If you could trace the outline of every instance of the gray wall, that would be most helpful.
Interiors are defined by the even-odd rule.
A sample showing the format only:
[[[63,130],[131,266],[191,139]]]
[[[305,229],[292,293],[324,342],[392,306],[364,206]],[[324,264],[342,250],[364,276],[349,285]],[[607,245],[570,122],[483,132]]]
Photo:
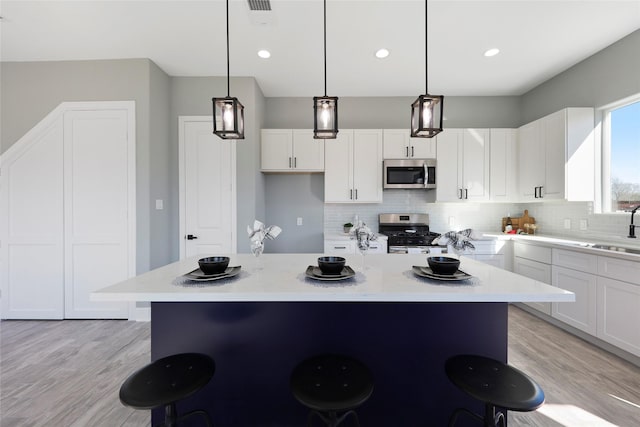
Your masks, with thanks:
[[[154,63],[150,62],[150,95],[149,99],[150,125],[149,135],[150,139],[150,154],[149,158],[150,178],[150,266],[151,270],[164,265],[176,259],[172,252],[172,237],[171,233],[173,218],[178,216],[178,208],[173,201],[178,200],[171,195],[171,177],[172,163],[177,161],[172,139],[170,137],[170,124],[171,120],[170,111],[170,77]],[[164,210],[155,210],[155,200],[163,200]]]
[[[259,171],[260,167],[259,129],[264,102],[262,94],[253,77],[238,77],[231,79],[231,95],[237,97],[245,108],[245,139],[237,142],[237,220],[238,252],[250,252],[249,241],[246,235],[246,226],[259,217],[264,218],[264,178]],[[212,116],[211,98],[215,96],[223,96],[227,95],[226,77],[172,77],[171,82],[171,115],[170,130],[173,141],[172,163],[176,169],[171,171],[172,199],[177,213],[178,193],[177,157],[178,137],[178,116]],[[179,219],[177,214],[174,216],[171,245],[174,259],[179,259]]]
[[[278,225],[284,230],[276,240],[265,242],[265,252],[276,253],[323,253],[324,205],[324,174],[268,174],[266,178],[266,216],[268,225]],[[298,217],[303,218],[303,224],[299,227],[296,222]]]
[[[592,107],[597,108],[633,95],[640,93],[640,29],[615,43],[540,85],[522,96],[522,124],[530,122],[546,115],[567,107]]]
[[[521,123],[520,110],[520,97],[444,97],[444,128],[467,127],[516,127]],[[339,97],[339,128],[349,129],[388,128],[409,128],[410,122],[411,104],[419,94],[414,97]],[[313,115],[312,98],[266,98],[265,128],[292,128],[313,129]]]
[[[150,61],[146,59],[124,60],[34,62],[1,62],[0,85],[2,115],[0,119],[0,152],[4,152],[20,138],[61,103],[69,101],[116,101],[133,100],[136,104],[136,173],[137,223],[137,273],[147,271],[151,264],[150,250],[152,233],[150,227],[151,208],[150,201]]]

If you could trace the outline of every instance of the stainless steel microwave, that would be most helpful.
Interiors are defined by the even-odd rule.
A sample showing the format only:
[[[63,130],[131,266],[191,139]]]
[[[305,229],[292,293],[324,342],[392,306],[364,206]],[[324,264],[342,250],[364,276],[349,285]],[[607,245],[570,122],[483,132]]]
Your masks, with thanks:
[[[388,189],[400,188],[403,189],[432,189],[436,188],[436,159],[388,159],[383,161],[383,169],[384,181],[383,188]]]

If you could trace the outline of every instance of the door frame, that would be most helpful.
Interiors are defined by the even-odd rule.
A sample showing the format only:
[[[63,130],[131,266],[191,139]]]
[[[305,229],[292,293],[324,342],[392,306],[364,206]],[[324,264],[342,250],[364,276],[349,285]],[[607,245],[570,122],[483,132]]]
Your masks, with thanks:
[[[210,124],[213,133],[213,116],[178,116],[178,123],[179,142],[178,159],[179,189],[179,235],[180,259],[184,259],[186,252],[186,243],[185,239],[186,231],[186,201],[185,194],[186,186],[185,143],[185,127],[187,123],[194,122],[205,122]],[[237,252],[237,177],[236,168],[236,151],[237,149],[236,140],[221,140],[222,142],[231,144],[231,163],[230,167],[231,171],[231,244],[232,254]]]

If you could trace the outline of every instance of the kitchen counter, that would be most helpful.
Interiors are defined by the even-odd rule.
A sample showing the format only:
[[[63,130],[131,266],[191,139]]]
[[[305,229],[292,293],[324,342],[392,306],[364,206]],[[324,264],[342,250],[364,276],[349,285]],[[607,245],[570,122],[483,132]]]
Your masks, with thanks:
[[[240,302],[259,301],[337,302],[341,301],[360,302],[500,302],[573,301],[573,294],[562,290],[471,259],[463,258],[460,269],[475,277],[467,282],[436,282],[415,277],[411,271],[413,265],[426,265],[425,255],[368,254],[365,259],[366,271],[361,271],[362,255],[346,256],[347,262],[357,272],[356,277],[345,282],[321,282],[304,277],[304,272],[309,265],[317,265],[318,254],[263,254],[258,260],[249,254],[230,254],[230,266],[241,265],[244,269],[238,277],[226,280],[222,285],[212,281],[202,286],[179,286],[174,283],[178,277],[197,268],[197,257],[182,260],[100,290],[90,295],[93,301],[148,301],[155,302],[188,301],[217,302],[232,301]],[[255,270],[258,263],[261,269]]]
[[[640,243],[638,239],[613,238],[610,240],[602,240],[590,239],[588,240],[574,239],[564,236],[534,235],[518,234],[506,234],[498,232],[487,232],[483,233],[483,238],[491,238],[503,240],[509,240],[534,243],[538,245],[563,249],[569,249],[585,253],[596,255],[608,256],[631,261],[640,261],[640,253],[633,253],[592,247],[595,245],[603,245],[617,247],[627,247],[640,252]]]
[[[366,270],[362,271],[362,255],[347,256],[347,262],[358,274],[347,282],[320,282],[305,278],[304,271],[317,260],[318,254],[264,254],[257,260],[248,254],[231,255],[231,265],[242,265],[243,271],[237,278],[200,286],[179,286],[173,281],[197,267],[197,257],[177,262],[93,293],[92,299],[106,301],[151,301],[151,360],[181,352],[198,352],[209,354],[216,361],[216,372],[211,382],[200,392],[181,402],[181,411],[207,409],[216,425],[245,427],[296,426],[304,424],[308,411],[294,399],[289,388],[289,379],[294,366],[306,358],[321,353],[343,353],[359,359],[372,370],[376,387],[370,399],[358,409],[361,425],[407,427],[423,423],[445,426],[452,410],[461,406],[482,412],[482,404],[459,391],[446,377],[443,364],[452,355],[473,352],[507,362],[508,306],[509,301],[574,301],[572,293],[469,259],[462,259],[461,269],[475,277],[471,281],[457,283],[439,282],[417,279],[410,271],[412,265],[427,265],[423,255],[366,255]],[[162,421],[162,409],[152,410],[152,426]]]

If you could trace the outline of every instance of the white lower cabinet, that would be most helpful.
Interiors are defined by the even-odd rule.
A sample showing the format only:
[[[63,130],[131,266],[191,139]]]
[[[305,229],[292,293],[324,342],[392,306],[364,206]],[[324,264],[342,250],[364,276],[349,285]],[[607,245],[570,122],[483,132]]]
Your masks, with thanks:
[[[353,240],[324,240],[324,253],[331,255],[350,254],[354,254],[356,250],[356,242]]]
[[[347,255],[359,253],[357,246],[357,242],[354,240],[348,240],[324,240],[324,253],[330,255],[336,255],[345,254]],[[381,254],[387,253],[387,245],[386,240],[371,241],[367,254]]]
[[[596,276],[588,273],[554,265],[552,268],[552,285],[575,293],[575,302],[560,303],[556,302],[552,303],[552,317],[556,318],[576,328],[593,335],[596,335]]]
[[[492,265],[499,268],[511,270],[511,265],[506,263],[506,247],[508,243],[507,241],[499,240],[475,240],[471,242],[475,246],[475,250],[463,253],[462,255],[476,260],[485,263]]]
[[[551,284],[551,265],[529,259],[516,256],[514,259],[514,272],[524,276],[544,283]],[[529,302],[525,304],[548,315],[551,315],[551,303],[547,302]]]
[[[597,337],[609,343],[636,355],[640,356],[640,286],[625,282],[602,277],[597,277]]]

